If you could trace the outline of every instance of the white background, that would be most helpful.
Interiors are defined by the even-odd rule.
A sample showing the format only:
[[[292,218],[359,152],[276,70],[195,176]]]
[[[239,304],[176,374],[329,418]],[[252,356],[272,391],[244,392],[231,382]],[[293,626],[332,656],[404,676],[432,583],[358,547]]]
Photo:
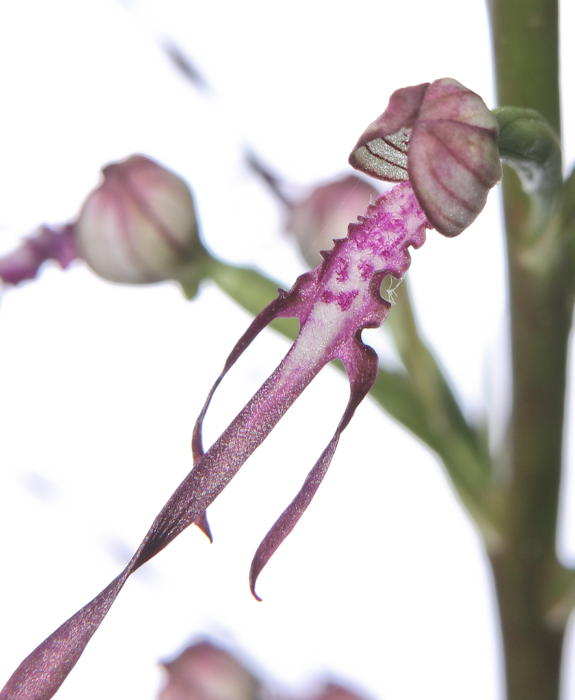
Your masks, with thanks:
[[[242,148],[250,146],[289,181],[304,187],[347,171],[347,155],[363,129],[382,112],[393,89],[447,76],[456,78],[494,104],[486,11],[482,0],[355,1],[342,7],[328,1],[294,0],[289,3],[152,0],[122,4],[106,0],[25,0],[0,6],[0,245],[5,252],[41,222],[59,223],[73,218],[104,164],[141,151],[184,175],[194,189],[206,245],[228,261],[255,264],[287,285],[304,269],[283,231],[282,211],[242,161]],[[308,512],[262,574],[258,589],[265,602],[254,602],[246,585],[250,560],[261,538],[290,500],[332,434],[348,397],[344,377],[328,369],[320,376],[208,512],[215,539],[213,546],[193,527],[129,582],[57,698],[154,699],[162,678],[157,661],[169,657],[199,633],[241,649],[281,691],[295,694],[323,675],[346,679],[368,697],[389,700],[493,700],[503,698],[498,633],[490,578],[478,535],[457,501],[437,459],[367,399],[344,434],[330,472]],[[196,302],[186,302],[177,287],[127,288],[104,283],[79,263],[65,273],[48,265],[37,282],[3,292],[0,311],[0,678],[2,682],[33,647],[117,575],[169,495],[192,466],[189,444],[193,422],[227,355],[250,319],[214,287],[206,284]],[[505,414],[505,283],[496,191],[478,222],[453,241],[430,232],[426,246],[414,253],[410,276],[422,329],[444,364],[468,416],[479,419],[489,404],[497,436]],[[282,357],[288,343],[268,331],[228,377],[206,422],[207,443],[214,439]],[[158,44],[170,36],[188,53],[213,87],[206,95],[194,90],[173,69]],[[562,54],[566,161],[575,158],[574,53]],[[575,519],[567,482],[559,546],[563,559],[575,560]],[[563,26],[575,23],[574,8],[564,7]],[[575,698],[575,679],[566,677],[566,697]],[[575,653],[569,642],[567,668]]]

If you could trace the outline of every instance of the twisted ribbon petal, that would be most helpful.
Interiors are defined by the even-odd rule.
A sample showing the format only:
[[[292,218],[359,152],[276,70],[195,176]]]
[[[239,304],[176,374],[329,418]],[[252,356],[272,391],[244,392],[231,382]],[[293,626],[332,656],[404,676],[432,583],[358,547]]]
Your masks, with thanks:
[[[201,412],[193,432],[194,467],[164,506],[129,564],[112,583],[50,636],[23,661],[0,693],[0,700],[47,700],[53,696],[77,661],[130,575],[165,547],[188,526],[195,523],[208,532],[205,511],[310,382],[329,361],[340,358],[346,368],[350,383],[350,399],[333,438],[309,474],[301,490],[266,536],[255,554],[250,573],[250,585],[254,596],[257,576],[282,541],[291,531],[312,499],[329,466],[342,431],[373,384],[377,373],[377,355],[360,341],[362,329],[381,325],[391,305],[380,297],[379,290],[385,274],[401,279],[410,264],[408,246],[419,247],[425,240],[425,229],[430,227],[408,181],[379,197],[358,222],[349,226],[347,238],[336,241],[332,251],[324,254],[324,262],[316,269],[299,277],[289,293],[280,289],[278,297],[258,315],[232,351]],[[225,375],[257,335],[275,318],[294,316],[300,320],[300,333],[281,363],[213,445],[204,453],[201,436],[202,423],[213,393]]]

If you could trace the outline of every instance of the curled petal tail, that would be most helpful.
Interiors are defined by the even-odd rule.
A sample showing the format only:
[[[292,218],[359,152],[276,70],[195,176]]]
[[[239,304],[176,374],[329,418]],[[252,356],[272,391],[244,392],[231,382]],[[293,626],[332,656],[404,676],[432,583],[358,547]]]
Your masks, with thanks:
[[[298,317],[297,309],[293,308],[295,299],[292,290],[287,294],[284,289],[279,289],[277,298],[261,311],[254,319],[246,331],[238,341],[227,359],[223,370],[211,388],[203,407],[195,423],[192,438],[192,451],[195,464],[204,454],[202,435],[202,425],[213,395],[225,376],[243,353],[261,332],[275,319],[281,317]],[[303,277],[310,276],[307,272]]]
[[[321,456],[307,476],[301,489],[297,495],[268,532],[259,546],[251,564],[249,576],[250,589],[253,595],[258,601],[262,600],[256,592],[255,587],[257,579],[262,570],[280,545],[291,532],[311,502],[329,467],[338,443],[341,431],[339,427],[334,436]]]
[[[333,437],[312,469],[307,476],[301,489],[268,532],[259,546],[252,561],[249,576],[250,589],[256,600],[261,601],[255,590],[255,586],[260,573],[281,544],[291,532],[311,502],[329,468],[341,434],[351,419],[357,407],[371,389],[377,376],[378,366],[377,353],[354,337],[346,346],[347,352],[341,353],[350,381],[350,397],[345,411]]]
[[[194,467],[161,510],[128,566],[108,587],[64,624],[23,661],[0,694],[0,700],[47,700],[53,696],[77,661],[89,640],[100,624],[129,576],[158,553],[191,524],[196,523],[209,537],[206,510],[320,370],[332,359],[340,358],[346,367],[350,383],[350,399],[334,437],[311,472],[299,494],[264,540],[252,566],[252,592],[258,574],[273,552],[293,527],[311,500],[329,465],[341,432],[375,381],[377,366],[377,355],[360,341],[362,328],[379,326],[383,321],[391,305],[380,298],[378,289],[383,275],[387,273],[400,279],[410,265],[409,246],[419,247],[425,241],[425,231],[429,224],[419,206],[409,183],[403,183],[377,199],[358,223],[350,226],[347,238],[337,241],[332,251],[318,268],[299,277],[289,292],[280,291],[278,298],[259,314],[232,351],[199,416],[193,436]],[[213,393],[227,372],[260,331],[274,318],[291,316],[300,319],[300,332],[285,358],[210,448],[204,453],[201,435],[202,423]]]
[[[212,395],[223,377],[260,331],[275,317],[292,315],[301,316],[303,312],[298,308],[300,288],[311,284],[312,272],[300,278],[289,293],[281,291],[277,299],[259,314],[229,356],[222,374],[218,379],[209,395],[194,432],[194,467],[161,510],[131,561],[121,574],[95,598],[54,632],[23,661],[0,693],[0,700],[47,700],[55,694],[80,657],[90,639],[98,628],[129,576],[163,549],[179,534],[194,522],[211,540],[205,512],[208,506],[228,483],[239,468],[262,441],[321,367],[316,367],[286,388],[283,383],[286,358],[214,445],[204,454],[201,438],[201,424]],[[248,439],[244,438],[245,428],[251,419],[253,428],[247,430]]]

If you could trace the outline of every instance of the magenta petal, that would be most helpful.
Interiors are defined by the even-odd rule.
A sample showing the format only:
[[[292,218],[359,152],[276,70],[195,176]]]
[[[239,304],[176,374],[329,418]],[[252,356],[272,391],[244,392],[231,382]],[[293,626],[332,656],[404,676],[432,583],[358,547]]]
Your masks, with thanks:
[[[262,570],[280,545],[291,532],[311,502],[329,467],[339,441],[340,431],[339,427],[334,436],[321,456],[307,476],[301,489],[294,499],[277,520],[258,547],[251,564],[249,576],[250,588],[252,594],[258,601],[262,600],[256,592],[255,587],[257,579]]]
[[[356,407],[372,386],[377,373],[377,358],[373,350],[360,342],[362,328],[380,326],[391,306],[380,297],[379,290],[384,274],[402,278],[410,263],[409,246],[418,247],[425,241],[425,230],[429,225],[409,183],[403,183],[376,199],[357,223],[350,224],[347,239],[339,239],[320,267],[299,277],[289,292],[280,291],[278,298],[259,314],[231,353],[200,414],[193,435],[194,466],[160,512],[128,566],[104,591],[63,625],[23,661],[0,694],[0,700],[47,700],[54,694],[76,662],[130,575],[159,552],[193,522],[206,529],[205,511],[262,442],[296,399],[327,362],[339,357],[347,368],[350,384],[350,400],[334,437],[307,479],[300,493],[262,544],[262,552],[256,556],[252,588],[258,573],[310,502],[329,465],[340,434],[351,418]],[[274,318],[294,316],[300,320],[300,333],[281,363],[213,445],[204,453],[201,436],[202,421],[214,391],[229,369],[261,330]]]
[[[18,248],[0,259],[0,279],[9,284],[15,285],[27,280],[35,279],[42,264],[50,260],[54,260],[65,270],[70,263],[78,257],[78,252],[74,228],[70,225],[66,225],[57,231],[43,225],[35,235],[24,239]]]
[[[131,572],[128,567],[110,585],[88,604],[70,618],[49,637],[36,648],[19,666],[0,693],[0,700],[49,700],[57,691],[82,654],[87,644],[101,623]]]
[[[300,276],[290,291],[288,292],[280,288],[278,292],[278,297],[260,312],[254,319],[248,328],[236,344],[226,361],[224,368],[212,387],[195,424],[192,437],[192,451],[195,464],[204,454],[202,439],[202,425],[213,395],[225,376],[243,353],[261,332],[276,318],[297,317],[301,321],[304,311],[300,307],[301,290],[308,284],[313,273],[311,272]]]
[[[195,466],[205,454],[202,442],[202,428],[205,415],[217,388],[227,373],[259,333],[267,327],[272,320],[281,315],[288,315],[285,310],[290,308],[291,304],[288,300],[289,295],[284,290],[280,288],[278,297],[258,314],[238,342],[228,357],[223,370],[211,389],[195,424],[192,437],[192,452]],[[213,540],[205,512],[199,521],[194,522],[209,539]]]
[[[256,581],[262,570],[280,545],[291,532],[311,502],[327,471],[337,447],[341,433],[349,423],[357,407],[371,389],[377,377],[378,365],[378,355],[370,348],[354,337],[347,345],[341,357],[346,367],[351,385],[350,398],[343,416],[332,439],[306,478],[300,491],[268,532],[258,548],[252,561],[249,575],[250,589],[255,599],[262,601],[255,591]]]

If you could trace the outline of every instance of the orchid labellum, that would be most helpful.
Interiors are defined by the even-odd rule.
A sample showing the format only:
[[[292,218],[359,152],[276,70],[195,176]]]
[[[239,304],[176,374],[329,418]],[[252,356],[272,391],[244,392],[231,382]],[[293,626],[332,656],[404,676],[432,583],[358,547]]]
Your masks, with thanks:
[[[103,619],[128,577],[194,522],[208,532],[205,511],[320,370],[333,359],[342,360],[350,382],[350,399],[333,437],[309,473],[301,489],[264,538],[253,559],[250,572],[250,586],[254,596],[257,577],[308,506],[328,469],[342,432],[377,378],[378,355],[361,341],[362,329],[381,326],[391,306],[380,295],[380,285],[387,274],[401,280],[410,264],[409,247],[418,248],[425,242],[426,229],[434,227],[447,236],[456,235],[472,221],[484,204],[488,190],[500,179],[501,171],[497,148],[497,123],[480,98],[455,81],[446,79],[396,91],[384,113],[361,137],[350,159],[354,166],[377,177],[400,182],[393,189],[378,197],[357,220],[349,225],[346,239],[339,239],[317,268],[299,277],[289,291],[280,290],[277,298],[256,317],[231,353],[204,406],[195,427],[192,442],[194,466],[157,517],[136,553],[122,573],[100,594],[66,622],[23,661],[0,694],[1,700],[46,700],[54,695]],[[204,452],[202,441],[202,422],[216,387],[251,342],[273,319],[293,316],[300,320],[300,333],[282,362],[211,447]]]

